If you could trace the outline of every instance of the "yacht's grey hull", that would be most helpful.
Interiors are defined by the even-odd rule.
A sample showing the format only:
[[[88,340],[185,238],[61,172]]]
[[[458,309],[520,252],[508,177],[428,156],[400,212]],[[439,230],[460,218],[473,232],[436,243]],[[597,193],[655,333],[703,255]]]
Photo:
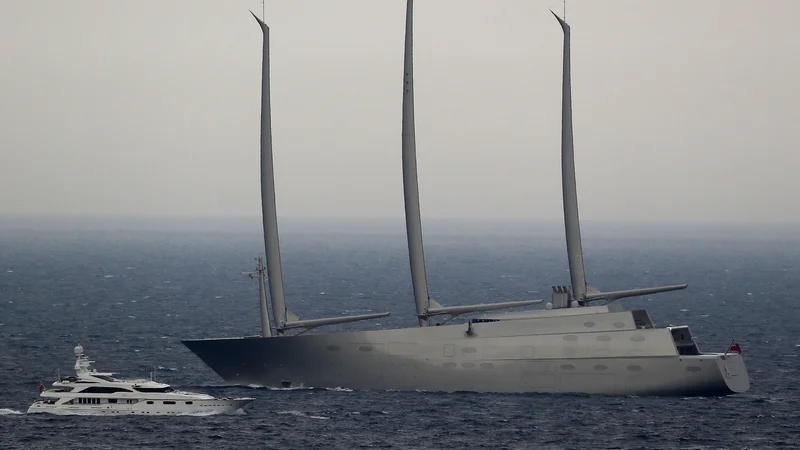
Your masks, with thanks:
[[[229,384],[255,384],[270,387],[300,387],[399,390],[498,392],[569,392],[616,395],[647,395],[716,396],[746,391],[749,387],[749,379],[742,358],[738,353],[720,354],[679,355],[669,328],[637,328],[630,311],[626,312],[502,321],[460,325],[263,338],[259,337],[189,340],[183,343]]]

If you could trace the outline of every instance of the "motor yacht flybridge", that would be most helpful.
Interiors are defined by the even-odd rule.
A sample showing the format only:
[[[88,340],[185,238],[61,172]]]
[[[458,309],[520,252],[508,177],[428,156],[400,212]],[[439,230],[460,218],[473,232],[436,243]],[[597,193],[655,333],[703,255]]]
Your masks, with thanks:
[[[603,292],[586,285],[581,244],[573,150],[570,75],[570,25],[557,16],[564,35],[562,102],[562,190],[571,286],[556,286],[545,309],[474,317],[477,312],[536,304],[542,300],[527,300],[464,306],[443,306],[429,298],[426,278],[417,179],[414,116],[413,49],[413,0],[407,0],[402,125],[402,153],[405,214],[412,282],[419,327],[288,335],[287,331],[294,328],[309,329],[324,325],[385,317],[387,313],[325,319],[300,320],[285,309],[280,265],[272,161],[269,89],[269,28],[256,16],[263,33],[261,152],[262,168],[262,208],[267,266],[260,261],[253,275],[259,278],[262,318],[262,336],[189,340],[182,342],[229,384],[256,384],[272,387],[346,387],[351,389],[502,392],[574,392],[617,395],[721,395],[748,390],[749,380],[740,351],[701,353],[687,326],[656,328],[645,310],[626,311],[614,300],[683,289],[686,284],[660,287]],[[432,315],[469,316],[467,323],[428,327]],[[275,335],[271,331],[264,276],[267,271]]]
[[[216,398],[206,394],[176,390],[166,384],[157,382],[152,379],[131,380],[115,378],[113,373],[90,370],[91,361],[85,356],[83,347],[79,344],[73,349],[76,357],[75,376],[59,377],[49,390],[40,385],[40,397],[28,408],[28,413],[46,413],[62,415],[209,415],[235,412],[255,399],[251,398]]]

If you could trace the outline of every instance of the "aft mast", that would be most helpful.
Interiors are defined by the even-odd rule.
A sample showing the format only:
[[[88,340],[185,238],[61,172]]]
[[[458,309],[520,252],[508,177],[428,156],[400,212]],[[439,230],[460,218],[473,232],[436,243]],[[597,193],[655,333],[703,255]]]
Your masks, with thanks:
[[[562,121],[561,144],[562,186],[564,217],[569,268],[572,288],[569,294],[571,301],[576,301],[578,305],[583,305],[593,300],[602,300],[613,301],[621,298],[646,295],[682,289],[686,288],[687,284],[606,292],[601,292],[587,285],[585,274],[581,238],[578,208],[573,139],[573,131],[571,101],[570,26],[561,18],[551,10],[561,27],[564,35],[563,52],[562,85]],[[560,302],[555,299],[568,294],[560,287],[555,287],[553,297],[555,307],[572,306],[572,302]]]
[[[413,0],[407,0],[404,64],[404,82],[402,116],[402,154],[404,199],[406,226],[412,282],[418,319],[420,327],[428,326],[430,317],[437,315],[449,315],[454,316],[466,313],[532,305],[543,302],[540,300],[527,300],[462,306],[444,307],[429,298],[425,266],[419,197],[416,154],[413,77]]]
[[[582,250],[578,206],[574,156],[571,103],[570,33],[570,27],[566,22],[553,13],[561,25],[564,35],[562,86],[562,120],[561,143],[562,189],[566,241],[573,299],[582,300],[586,292],[586,283]]]

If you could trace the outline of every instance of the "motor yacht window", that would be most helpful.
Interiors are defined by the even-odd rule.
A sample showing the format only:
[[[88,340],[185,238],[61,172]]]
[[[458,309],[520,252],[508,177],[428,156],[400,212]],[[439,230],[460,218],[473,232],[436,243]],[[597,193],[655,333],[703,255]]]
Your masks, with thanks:
[[[152,401],[147,401],[147,404],[154,404],[154,402]]]
[[[164,403],[162,404],[169,405],[173,405],[177,402],[173,401],[166,400],[162,402]]]
[[[135,390],[139,392],[152,393],[164,393],[173,392],[173,389],[170,387],[151,388],[147,387],[134,387]]]
[[[104,375],[92,375],[96,378],[104,380],[109,382],[113,382],[116,381],[113,377]]]
[[[119,387],[95,386],[85,388],[80,392],[83,393],[107,394],[119,392],[133,392],[128,389],[123,388]]]
[[[114,403],[114,404],[118,402],[117,399],[108,399],[108,403]]]
[[[186,401],[185,404],[190,405],[194,403],[191,401]]]

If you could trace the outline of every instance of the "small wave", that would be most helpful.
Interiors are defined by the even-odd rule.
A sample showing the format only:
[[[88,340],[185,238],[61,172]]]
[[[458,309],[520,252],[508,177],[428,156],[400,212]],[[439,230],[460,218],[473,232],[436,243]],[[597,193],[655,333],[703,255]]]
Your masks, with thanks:
[[[259,387],[259,389],[264,389],[272,391],[285,391],[306,390],[312,390],[315,388],[311,387],[300,386],[294,387],[277,387],[261,386],[263,387]]]
[[[306,387],[301,385],[296,387],[270,387],[258,386],[257,389],[265,389],[273,391],[283,391],[306,390],[324,391],[335,392],[345,392],[347,393],[354,392],[353,389],[341,387],[327,388]],[[248,385],[249,387],[258,385]]]
[[[341,387],[337,387],[333,388],[327,388],[325,389],[334,392],[353,392],[353,389]]]
[[[0,415],[20,415],[25,413],[18,411],[12,409],[4,408],[0,408]]]
[[[296,410],[292,410],[288,411],[277,411],[277,414],[282,415],[293,415],[299,417],[305,417],[313,419],[324,420],[329,420],[331,417],[324,416],[312,415]]]
[[[351,414],[356,414],[369,416],[384,415],[389,415],[389,412],[381,410],[364,410],[366,411],[358,412],[354,412]]]
[[[235,412],[231,413],[222,413],[215,411],[203,411],[199,412],[183,413],[175,414],[176,416],[193,417],[206,417],[218,415],[236,415],[239,410]]]

